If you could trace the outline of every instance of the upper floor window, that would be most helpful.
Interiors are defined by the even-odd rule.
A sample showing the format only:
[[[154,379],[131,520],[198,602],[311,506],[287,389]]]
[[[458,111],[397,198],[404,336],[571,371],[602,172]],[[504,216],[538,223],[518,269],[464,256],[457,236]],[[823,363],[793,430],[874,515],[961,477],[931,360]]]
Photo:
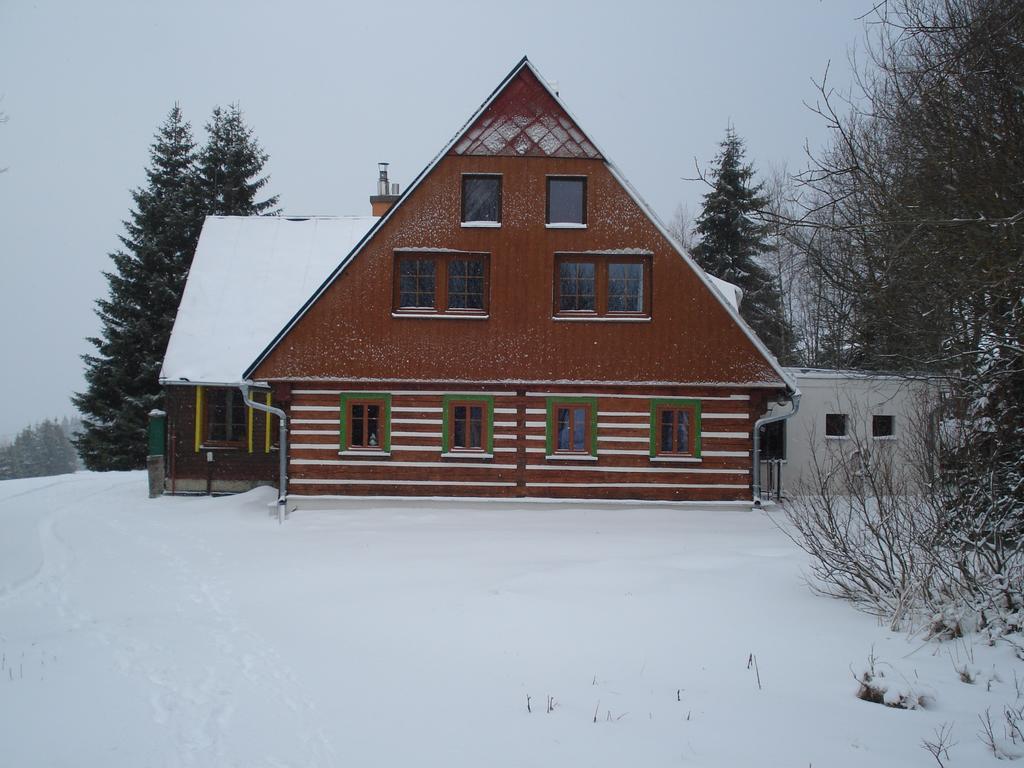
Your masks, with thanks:
[[[585,226],[587,221],[586,210],[586,194],[587,182],[586,177],[552,177],[547,178],[546,222],[548,226]]]
[[[486,254],[460,253],[423,253],[397,254],[396,259],[394,294],[394,308],[397,313],[440,313],[474,315],[486,315],[488,307],[488,260]]]
[[[570,317],[602,316],[607,317],[649,317],[650,273],[650,260],[643,256],[603,256],[556,254],[555,315]]]
[[[462,223],[467,226],[496,226],[501,224],[501,183],[502,179],[500,175],[467,174],[462,176]]]

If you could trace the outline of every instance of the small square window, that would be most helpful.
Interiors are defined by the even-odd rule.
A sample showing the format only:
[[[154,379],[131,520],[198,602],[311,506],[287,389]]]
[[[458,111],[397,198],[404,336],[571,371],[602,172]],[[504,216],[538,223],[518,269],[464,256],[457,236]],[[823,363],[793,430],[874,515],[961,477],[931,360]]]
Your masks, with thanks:
[[[847,436],[847,414],[842,414],[831,413],[826,414],[825,427],[826,436],[831,437],[843,437]]]
[[[462,223],[501,223],[501,177],[496,175],[463,175],[462,180]]]
[[[876,438],[883,437],[894,437],[894,417],[891,415],[872,415],[872,436]]]
[[[556,225],[561,224],[586,225],[586,177],[548,177],[547,182],[547,198],[546,223]]]

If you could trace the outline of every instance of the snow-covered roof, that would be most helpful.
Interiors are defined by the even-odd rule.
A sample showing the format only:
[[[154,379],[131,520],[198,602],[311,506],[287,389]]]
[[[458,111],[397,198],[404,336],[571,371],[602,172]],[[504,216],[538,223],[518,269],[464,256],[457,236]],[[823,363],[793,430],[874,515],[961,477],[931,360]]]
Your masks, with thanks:
[[[721,293],[734,309],[738,312],[743,295],[742,289],[738,286],[709,274],[705,272],[708,278],[714,286]]]
[[[205,221],[160,374],[162,382],[233,383],[241,381],[246,368],[368,231],[377,218],[367,216],[302,218],[272,217],[208,217]]]

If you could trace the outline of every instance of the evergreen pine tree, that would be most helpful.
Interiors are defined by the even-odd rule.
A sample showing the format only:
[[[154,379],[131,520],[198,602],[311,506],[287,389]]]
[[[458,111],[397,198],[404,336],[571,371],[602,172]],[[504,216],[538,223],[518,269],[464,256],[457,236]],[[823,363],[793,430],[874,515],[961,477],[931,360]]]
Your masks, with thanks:
[[[157,133],[151,151],[146,186],[132,192],[135,204],[121,239],[124,248],[110,255],[116,268],[108,274],[109,296],[96,302],[102,323],[101,337],[88,339],[97,349],[97,354],[85,355],[87,390],[72,397],[84,418],[74,443],[87,469],[118,470],[144,467],[146,454],[146,429],[149,411],[162,406],[163,395],[157,378],[205,215],[254,215],[276,212],[277,195],[258,202],[255,197],[270,179],[261,173],[268,157],[244,122],[239,107],[216,108],[208,125],[208,143],[197,153],[190,127],[176,105]]]
[[[730,126],[720,145],[721,149],[712,168],[710,182],[713,188],[704,195],[703,210],[697,220],[695,230],[701,239],[690,254],[706,272],[739,286],[743,292],[740,314],[769,349],[785,363],[793,354],[792,332],[784,318],[779,290],[768,271],[758,261],[758,257],[771,252],[773,247],[767,236],[767,228],[754,220],[753,215],[767,205],[762,183],[752,184],[754,173],[751,165],[743,163],[745,151],[743,142]]]
[[[269,182],[269,177],[262,174],[264,166],[269,157],[257,141],[251,128],[245,125],[240,107],[232,104],[227,109],[215,108],[207,125],[208,139],[198,158],[198,172],[207,215],[257,215],[278,213],[275,207],[280,199],[276,195],[261,201],[256,200],[259,191]]]
[[[83,430],[74,442],[87,468],[95,470],[135,469],[145,465],[146,447],[145,435],[148,412],[162,403],[158,373],[201,227],[203,206],[195,171],[195,148],[190,127],[176,104],[152,143],[146,186],[133,191],[135,206],[125,224],[126,234],[120,238],[124,248],[111,254],[116,270],[108,273],[109,297],[96,301],[102,324],[101,337],[88,339],[97,349],[96,355],[85,355],[87,390],[72,397],[83,417]]]

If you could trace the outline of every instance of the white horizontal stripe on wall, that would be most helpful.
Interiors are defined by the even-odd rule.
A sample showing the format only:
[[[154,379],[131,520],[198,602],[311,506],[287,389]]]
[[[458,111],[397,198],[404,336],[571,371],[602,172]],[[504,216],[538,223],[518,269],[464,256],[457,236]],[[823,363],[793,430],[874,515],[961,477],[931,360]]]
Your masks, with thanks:
[[[517,438],[517,434],[499,433],[495,433],[493,437],[496,440],[513,440]]]
[[[536,448],[528,447],[524,449],[526,453],[536,453],[543,454],[546,452],[546,448],[540,447],[542,448]]]
[[[440,439],[442,435],[442,432],[421,431],[392,431],[391,434],[392,438],[397,437],[414,437],[433,438]]]
[[[603,436],[598,435],[598,442],[613,442],[636,443],[649,443],[650,437],[625,437]]]
[[[559,463],[557,464],[527,465],[526,470],[584,471],[590,472],[651,474],[740,474],[745,475],[750,472],[746,469],[726,469],[655,467],[627,467],[587,466],[567,465]]]
[[[405,418],[394,418],[390,420],[392,424],[421,424],[439,426],[443,423],[441,419],[427,419]]]
[[[546,415],[546,409],[540,408],[526,408],[526,415]]]
[[[749,457],[749,452],[745,451],[719,451],[703,450],[700,455],[707,457]]]
[[[546,428],[546,421],[526,421],[526,428]]]
[[[642,399],[646,400],[657,399],[680,399],[714,401],[729,401],[750,400],[749,395],[709,396],[670,395],[650,394],[623,394],[597,393],[531,392],[527,391],[526,397],[561,397],[572,398],[576,397],[634,399]]]
[[[292,443],[288,448],[292,450],[329,450],[337,452],[339,447],[336,441],[325,443],[318,443],[311,444],[305,443]]]
[[[628,455],[649,456],[649,450],[638,450],[616,449],[598,449],[598,455]]]
[[[544,441],[547,439],[545,435],[525,435],[525,440]]]
[[[343,460],[293,459],[289,462],[294,465],[343,466],[378,466],[394,468],[443,468],[447,467],[493,469],[516,469],[516,464],[496,464],[485,461],[473,462],[457,462],[453,461],[447,462],[365,460]]]
[[[396,406],[391,409],[393,412],[410,413],[408,412],[417,413],[440,413],[443,408],[437,407]]]
[[[494,408],[494,413],[499,414],[517,414],[517,409],[513,408]]]
[[[293,405],[290,409],[294,412],[327,412],[338,413],[340,410],[340,406],[324,406],[302,405]]]
[[[364,479],[366,480],[334,479],[311,479],[301,478],[297,479],[289,479],[289,484],[293,486],[298,485],[397,485],[420,486],[464,486],[487,487],[513,487],[517,484],[513,482],[461,481],[437,481]]]
[[[745,483],[741,485],[721,483],[712,484],[697,482],[527,482],[525,486],[535,488],[742,488],[749,487]]]
[[[292,436],[305,436],[322,435],[339,436],[339,429],[336,428],[332,430],[302,430],[294,429],[290,432]]]
[[[339,425],[339,418],[329,419],[296,419],[298,418],[290,420],[293,425],[319,425],[328,424]]]
[[[745,439],[749,438],[749,433],[743,432],[708,432],[702,431],[701,434],[702,439],[714,438],[725,439]]]
[[[496,428],[500,427],[503,428],[516,428],[516,421],[495,421],[492,425]]]
[[[440,444],[424,445],[397,445],[393,443],[391,446],[391,451],[406,451],[427,452],[440,453],[442,448]],[[495,447],[493,450],[494,453],[514,453],[518,450],[513,447]],[[398,462],[403,464],[406,462]]]
[[[620,411],[598,411],[598,417],[646,417],[650,414],[638,411],[624,412]]]
[[[641,423],[602,423],[598,422],[598,429],[644,429],[646,430],[650,428],[649,422]]]
[[[744,420],[750,417],[745,413],[702,413],[702,420],[715,419],[735,419]]]

